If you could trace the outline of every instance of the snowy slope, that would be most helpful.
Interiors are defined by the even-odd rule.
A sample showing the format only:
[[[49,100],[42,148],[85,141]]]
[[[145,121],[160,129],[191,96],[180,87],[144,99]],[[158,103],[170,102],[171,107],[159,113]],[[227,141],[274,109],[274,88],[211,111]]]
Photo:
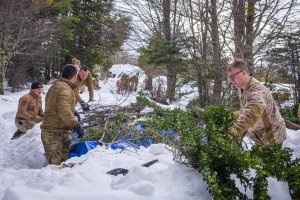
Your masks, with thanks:
[[[148,148],[142,148],[136,152],[134,150],[121,152],[118,150],[107,149],[102,146],[90,151],[89,153],[83,156],[70,159],[66,162],[81,163],[71,168],[57,169],[57,167],[47,164],[40,136],[40,124],[37,125],[24,136],[16,140],[9,140],[16,129],[14,124],[14,120],[18,103],[18,99],[28,91],[19,92],[19,93],[0,95],[0,199],[7,200],[41,200],[63,199],[66,200],[88,199],[133,200],[147,199],[156,200],[191,200],[212,199],[206,190],[207,184],[202,181],[202,176],[195,170],[174,162],[172,159],[172,153],[167,150],[162,143],[153,145]],[[95,92],[95,102],[92,104],[109,105],[127,105],[131,102],[135,101],[136,93],[132,93],[127,97],[116,94],[116,82],[117,78],[109,78],[105,84],[101,82],[101,89]],[[269,192],[273,199],[290,199],[287,184],[269,178]],[[294,131],[288,130],[288,137],[284,145],[295,149],[295,156],[300,157],[300,131]],[[114,176],[106,174],[107,171],[119,167],[130,169],[129,173],[125,176],[120,175]],[[160,161],[148,168],[142,167],[140,165],[157,158]],[[187,100],[187,96],[181,101],[169,106],[174,107],[186,104]],[[82,96],[84,100],[88,100],[88,92],[84,92]],[[118,73],[118,69],[123,69],[119,66],[115,66],[115,72]],[[49,88],[48,84],[44,89],[45,93]],[[135,65],[132,70],[136,70]],[[45,95],[43,93],[43,103]]]

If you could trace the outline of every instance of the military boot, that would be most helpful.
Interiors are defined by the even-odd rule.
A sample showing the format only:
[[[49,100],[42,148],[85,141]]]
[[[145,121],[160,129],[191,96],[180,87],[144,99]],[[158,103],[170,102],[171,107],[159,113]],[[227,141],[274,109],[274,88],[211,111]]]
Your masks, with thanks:
[[[26,133],[24,133],[19,130],[17,130],[14,134],[12,138],[11,139],[11,140],[16,139],[20,137],[25,134]]]

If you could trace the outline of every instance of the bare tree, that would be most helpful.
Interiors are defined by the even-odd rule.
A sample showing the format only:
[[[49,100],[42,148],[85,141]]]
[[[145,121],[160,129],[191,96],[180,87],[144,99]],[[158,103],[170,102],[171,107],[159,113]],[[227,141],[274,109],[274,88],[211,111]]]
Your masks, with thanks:
[[[45,1],[36,1],[32,4],[29,3],[32,1],[20,0],[17,1],[15,0],[8,1],[4,0],[0,0],[1,7],[0,8],[0,94],[4,93],[3,85],[4,85],[6,73],[8,69],[11,64],[12,59],[17,55],[28,56],[32,56],[35,54],[39,54],[42,48],[42,42],[46,40],[43,38],[47,32],[49,23],[45,23],[39,19],[38,12],[41,6],[45,6]]]
[[[156,38],[165,40],[168,46],[176,48],[178,41],[180,33],[180,23],[182,23],[180,17],[177,13],[180,8],[178,8],[178,4],[179,4],[177,0],[149,0],[139,1],[129,0],[125,0],[125,2],[131,9],[132,13],[139,22],[139,27],[136,27],[135,32],[137,34],[137,38],[141,40],[142,44],[147,45],[147,39],[152,38]],[[167,67],[167,96],[170,101],[174,101],[175,93],[176,77],[177,73],[176,64],[165,63],[162,67]],[[177,59],[178,55],[177,54],[167,53],[166,57],[173,58]]]
[[[273,0],[267,0],[263,2],[256,0],[232,0],[232,6],[234,22],[234,39],[235,49],[232,56],[236,57],[241,58],[248,62],[251,71],[253,71],[254,56],[259,54],[269,43],[281,33],[284,28],[289,16],[293,13],[293,9],[296,4],[296,0],[287,1]]]
[[[199,102],[200,106],[205,106],[208,102],[208,77],[207,79],[208,71],[208,58],[207,54],[208,50],[208,41],[207,39],[209,30],[209,26],[208,19],[209,21],[208,6],[208,0],[201,0],[197,1],[189,0],[185,8],[185,12],[179,14],[183,15],[185,13],[188,23],[187,27],[185,29],[185,48],[187,52],[191,57],[190,62],[195,70],[198,91],[199,97]]]
[[[140,23],[134,23],[139,27],[134,27],[135,33],[139,33],[136,41],[142,41],[138,44],[146,44],[144,38],[150,38],[154,36],[160,38],[168,38],[167,30],[171,29],[171,41],[177,44],[183,44],[184,48],[180,50],[186,55],[185,60],[188,66],[193,66],[195,70],[195,78],[197,82],[200,101],[200,105],[208,104],[209,84],[214,79],[213,92],[211,103],[218,103],[222,92],[222,80],[224,80],[224,71],[226,64],[232,57],[236,57],[244,59],[248,62],[251,71],[253,71],[254,61],[257,57],[284,28],[289,16],[293,16],[296,0],[289,1],[271,0],[262,1],[254,0],[231,0],[227,1],[207,0],[193,0],[179,1],[149,0],[141,1],[125,0],[131,7],[133,14]],[[164,21],[169,18],[163,14],[168,10],[164,8],[163,3],[170,3],[170,29]],[[174,70],[179,68],[170,68]]]

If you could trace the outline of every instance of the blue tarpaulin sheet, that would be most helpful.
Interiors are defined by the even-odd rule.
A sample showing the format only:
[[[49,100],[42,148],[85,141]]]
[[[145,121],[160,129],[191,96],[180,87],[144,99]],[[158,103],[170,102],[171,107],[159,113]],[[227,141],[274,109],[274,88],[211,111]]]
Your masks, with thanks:
[[[84,142],[80,142],[76,144],[74,144],[72,145],[69,153],[69,158],[74,157],[78,156],[78,157],[85,154],[90,150],[96,148],[99,144],[100,146],[100,142],[96,141],[86,141]]]
[[[112,145],[110,147],[114,150],[119,149],[123,149],[129,147],[131,147],[135,149],[136,150],[140,149],[140,146],[131,142],[127,141],[116,141],[116,143],[112,144],[106,144],[106,146]]]
[[[121,138],[117,140],[116,140],[114,144],[109,143],[104,145],[107,147],[111,146],[110,147],[114,150],[119,149],[123,149],[129,147],[133,148],[136,150],[140,149],[140,146],[148,147],[153,144],[153,140],[149,137],[139,138],[135,140],[136,136],[135,134],[126,134]],[[100,142],[96,141],[90,141],[80,142],[78,143],[77,133],[76,132],[72,134],[72,145],[70,150],[69,157],[73,157],[78,156],[78,157],[87,153],[88,151],[97,147],[97,145],[100,145]],[[158,131],[159,134],[166,137],[173,137],[174,139],[178,139],[178,135],[172,130],[164,130],[162,131]],[[135,129],[138,131],[142,132],[145,127],[143,126],[145,125],[138,124]],[[131,140],[135,142],[134,143],[129,141],[127,140]]]

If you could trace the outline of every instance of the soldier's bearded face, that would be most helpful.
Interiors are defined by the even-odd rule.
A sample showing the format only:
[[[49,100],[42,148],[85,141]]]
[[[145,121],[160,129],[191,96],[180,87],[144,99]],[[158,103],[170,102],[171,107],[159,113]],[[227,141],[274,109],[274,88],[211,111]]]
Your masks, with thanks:
[[[42,92],[42,88],[37,88],[32,91],[35,93],[35,94],[40,96]]]

